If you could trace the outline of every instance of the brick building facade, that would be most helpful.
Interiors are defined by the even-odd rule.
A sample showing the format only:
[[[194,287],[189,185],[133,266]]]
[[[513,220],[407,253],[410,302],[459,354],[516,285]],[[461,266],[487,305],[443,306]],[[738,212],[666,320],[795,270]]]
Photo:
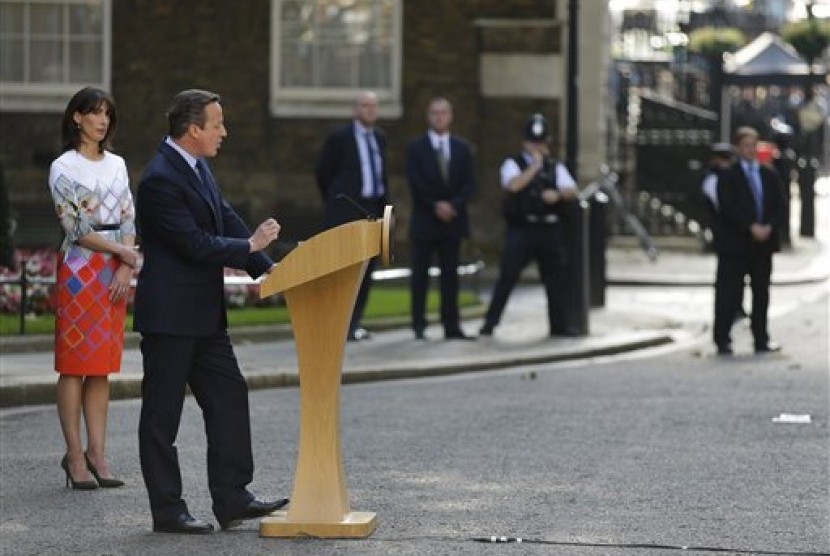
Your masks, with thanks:
[[[249,0],[231,3],[218,0],[111,0],[111,90],[118,104],[120,119],[114,150],[126,158],[134,188],[142,169],[166,131],[165,111],[172,95],[185,88],[202,88],[221,93],[229,135],[212,165],[225,194],[252,226],[269,214],[282,221],[285,241],[304,239],[318,231],[322,207],[313,176],[315,160],[327,131],[349,120],[347,116],[274,115],[270,85],[273,0]],[[380,125],[388,135],[390,189],[398,214],[397,240],[405,244],[409,199],[403,174],[405,144],[424,130],[427,100],[436,95],[447,96],[455,106],[454,132],[470,140],[476,152],[479,188],[471,207],[475,245],[488,255],[500,244],[501,228],[498,168],[503,159],[518,149],[522,124],[531,112],[540,111],[560,130],[565,106],[566,0],[400,0],[400,66],[399,109],[388,112],[382,107]],[[14,212],[20,222],[17,244],[57,243],[59,238],[46,185],[49,164],[58,152],[59,111],[0,110],[0,155]],[[585,81],[588,122],[582,122],[595,159],[602,148],[593,139],[601,136],[599,108],[603,95],[593,83],[601,83],[601,42],[603,8],[583,8],[583,40],[590,58],[581,62],[591,74]],[[561,138],[553,141],[556,156],[565,156]]]

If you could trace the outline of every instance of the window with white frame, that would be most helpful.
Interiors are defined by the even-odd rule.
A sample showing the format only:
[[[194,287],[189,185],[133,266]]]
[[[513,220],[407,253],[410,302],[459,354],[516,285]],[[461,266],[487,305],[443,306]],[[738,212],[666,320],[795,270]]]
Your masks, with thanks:
[[[109,89],[110,80],[111,12],[111,0],[0,0],[0,110],[15,111],[62,111],[71,94],[86,85]]]
[[[350,116],[355,97],[360,90],[372,90],[377,94],[381,114],[390,118],[401,114],[400,90],[402,0],[272,0],[271,57],[271,111],[273,115],[307,117]]]

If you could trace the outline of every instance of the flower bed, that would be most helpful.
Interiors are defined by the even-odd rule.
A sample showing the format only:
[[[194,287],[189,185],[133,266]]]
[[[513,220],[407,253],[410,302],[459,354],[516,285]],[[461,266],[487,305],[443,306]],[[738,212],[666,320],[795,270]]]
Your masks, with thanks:
[[[14,255],[14,268],[0,266],[0,314],[19,314],[21,309],[21,278],[20,269],[23,268],[26,274],[27,284],[26,314],[49,314],[54,312],[55,278],[59,252],[52,248],[16,248]],[[278,301],[275,295],[262,301],[259,297],[259,286],[255,284],[225,284],[225,300],[228,307],[238,307],[271,305]],[[226,267],[225,276],[247,277],[247,272]],[[132,292],[128,301],[128,310],[132,310],[133,298]]]

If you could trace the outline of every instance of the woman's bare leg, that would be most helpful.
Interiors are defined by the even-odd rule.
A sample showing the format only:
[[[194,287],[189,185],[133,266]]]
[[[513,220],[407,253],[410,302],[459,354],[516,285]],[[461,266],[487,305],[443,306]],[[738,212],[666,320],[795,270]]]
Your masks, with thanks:
[[[111,477],[105,457],[105,447],[109,398],[109,385],[107,376],[90,376],[85,379],[83,390],[83,410],[86,424],[88,440],[87,455],[101,477]]]
[[[81,437],[80,423],[84,385],[84,380],[82,376],[60,375],[57,385],[56,394],[56,404],[62,431],[66,445],[66,456],[70,474],[75,481],[89,481],[93,478],[87,469],[83,453],[84,452]]]

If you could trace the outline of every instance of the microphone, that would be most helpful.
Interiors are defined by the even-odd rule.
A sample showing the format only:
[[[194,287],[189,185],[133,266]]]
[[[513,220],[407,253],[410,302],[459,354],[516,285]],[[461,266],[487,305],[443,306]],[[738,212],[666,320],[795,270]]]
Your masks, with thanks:
[[[350,204],[361,214],[368,220],[376,220],[378,216],[374,216],[369,212],[362,206],[357,202],[349,196],[343,193],[336,194],[336,199],[344,199]]]

